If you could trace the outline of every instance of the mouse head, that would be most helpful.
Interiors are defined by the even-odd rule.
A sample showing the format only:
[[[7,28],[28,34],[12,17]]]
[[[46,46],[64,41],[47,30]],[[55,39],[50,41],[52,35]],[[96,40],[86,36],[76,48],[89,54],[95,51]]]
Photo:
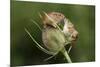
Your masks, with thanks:
[[[44,16],[41,16],[40,14],[41,19],[42,18],[44,26],[51,26],[56,28],[58,23],[63,22],[64,22],[64,20],[65,16],[61,13],[55,12],[48,12],[50,13],[43,12]]]

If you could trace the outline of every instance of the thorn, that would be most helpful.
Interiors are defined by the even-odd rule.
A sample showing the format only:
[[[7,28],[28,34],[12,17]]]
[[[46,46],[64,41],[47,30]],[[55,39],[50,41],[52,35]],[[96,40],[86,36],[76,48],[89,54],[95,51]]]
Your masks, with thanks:
[[[40,18],[43,19],[42,14],[41,16],[40,12],[38,12]]]

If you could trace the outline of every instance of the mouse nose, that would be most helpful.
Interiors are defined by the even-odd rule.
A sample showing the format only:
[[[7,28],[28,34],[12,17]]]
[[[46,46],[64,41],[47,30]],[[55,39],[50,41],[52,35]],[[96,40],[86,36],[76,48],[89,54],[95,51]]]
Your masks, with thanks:
[[[76,41],[78,37],[78,32],[76,31],[75,30],[72,34],[72,41]]]

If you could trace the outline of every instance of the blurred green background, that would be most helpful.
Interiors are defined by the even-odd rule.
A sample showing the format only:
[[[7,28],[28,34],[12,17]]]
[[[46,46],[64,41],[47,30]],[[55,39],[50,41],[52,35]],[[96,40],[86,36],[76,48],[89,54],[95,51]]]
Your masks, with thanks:
[[[79,37],[77,42],[73,47],[69,55],[74,63],[77,62],[86,62],[95,61],[95,6],[85,5],[80,5],[66,4],[48,3],[30,2],[15,1],[11,1],[11,65],[15,66],[22,65],[35,65],[46,64],[50,64],[65,63],[63,56],[61,55],[60,54],[51,59],[47,61],[42,61],[50,56],[50,55],[43,52],[36,47],[34,42],[33,42],[29,36],[25,31],[24,28],[26,27],[35,39],[41,44],[43,44],[42,41],[41,36],[41,32],[36,26],[33,22],[33,20],[36,21],[42,28],[42,21],[39,16],[38,13],[43,11],[48,12],[53,12],[51,11],[59,12],[63,13],[66,17],[70,19],[71,21],[75,26],[79,33]]]

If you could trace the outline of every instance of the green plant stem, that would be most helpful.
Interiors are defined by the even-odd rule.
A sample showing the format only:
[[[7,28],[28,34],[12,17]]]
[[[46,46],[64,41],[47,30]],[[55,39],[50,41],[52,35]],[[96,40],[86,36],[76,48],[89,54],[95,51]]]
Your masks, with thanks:
[[[68,63],[72,63],[72,62],[69,56],[67,51],[64,49],[66,48],[62,49],[61,51],[65,57],[65,59],[66,59]]]
[[[69,54],[72,48],[72,45],[71,45],[68,50],[68,54]]]

